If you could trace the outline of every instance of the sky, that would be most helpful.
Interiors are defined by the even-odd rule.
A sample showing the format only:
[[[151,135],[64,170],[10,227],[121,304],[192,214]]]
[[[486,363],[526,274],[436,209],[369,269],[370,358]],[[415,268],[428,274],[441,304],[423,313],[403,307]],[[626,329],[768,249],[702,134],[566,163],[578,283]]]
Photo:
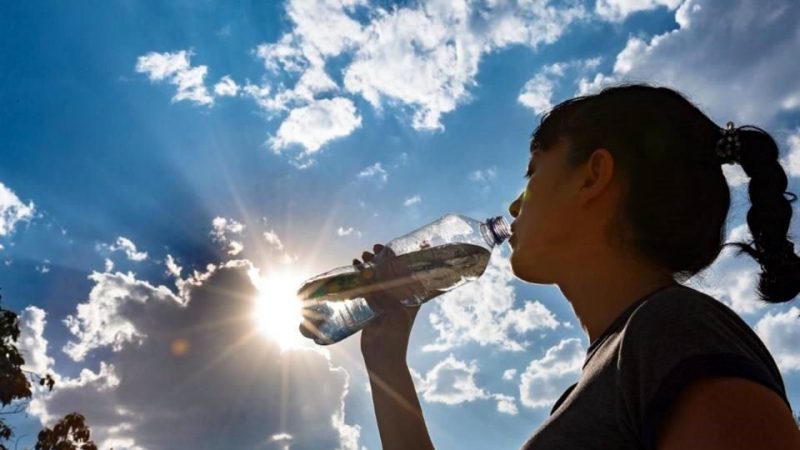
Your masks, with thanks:
[[[800,3],[792,1],[720,0],[423,0],[153,1],[116,0],[75,2],[2,2],[0,10],[0,283],[4,307],[21,313],[23,351],[29,371],[55,374],[54,391],[36,390],[26,415],[10,417],[22,445],[32,446],[37,430],[73,410],[85,414],[96,444],[117,449],[379,449],[380,443],[357,335],[330,346],[317,346],[295,333],[292,293],[303,279],[360,258],[362,252],[452,212],[480,219],[505,214],[523,186],[530,135],[543,113],[561,101],[621,82],[639,81],[669,86],[685,94],[722,127],[728,121],[764,127],[777,140],[791,191],[800,192],[800,78],[795,56],[800,52]],[[545,418],[561,392],[578,379],[588,342],[569,304],[555,285],[528,284],[511,275],[506,244],[495,249],[486,272],[477,280],[427,303],[417,317],[407,356],[434,445],[440,449],[518,448]],[[763,340],[780,367],[793,408],[800,406],[800,307],[796,302],[767,306],[755,300],[758,264],[726,249],[706,272],[686,282],[733,308]],[[738,166],[725,166],[732,197],[726,241],[747,238],[747,178]],[[790,235],[800,236],[796,205]]]

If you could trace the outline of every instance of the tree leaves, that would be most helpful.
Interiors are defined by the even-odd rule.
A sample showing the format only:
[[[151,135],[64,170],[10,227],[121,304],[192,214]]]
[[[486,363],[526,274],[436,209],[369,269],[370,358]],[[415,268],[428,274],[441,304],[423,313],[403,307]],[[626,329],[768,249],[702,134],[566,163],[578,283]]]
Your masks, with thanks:
[[[40,386],[42,386],[47,385],[49,391],[52,392],[53,387],[55,383],[55,381],[51,375],[50,374],[46,374],[44,378],[40,378],[39,382]]]
[[[19,319],[16,313],[3,309],[0,304],[0,405],[4,407],[17,400],[29,399],[32,395],[30,383],[22,367],[26,362],[15,345],[20,335]],[[97,446],[90,439],[90,429],[86,426],[84,416],[74,412],[65,416],[54,425],[52,429],[46,427],[39,432],[35,450],[97,450]],[[13,434],[13,430],[0,418],[0,441],[9,441]],[[49,392],[53,389],[55,381],[52,375],[48,373],[43,377],[39,376],[39,385],[48,387]],[[11,414],[23,411],[23,408],[19,407]],[[0,442],[0,450],[8,449]]]
[[[35,450],[97,450],[97,446],[90,439],[90,431],[84,422],[85,419],[83,415],[73,412],[65,416],[54,425],[52,429],[46,427],[39,432]]]

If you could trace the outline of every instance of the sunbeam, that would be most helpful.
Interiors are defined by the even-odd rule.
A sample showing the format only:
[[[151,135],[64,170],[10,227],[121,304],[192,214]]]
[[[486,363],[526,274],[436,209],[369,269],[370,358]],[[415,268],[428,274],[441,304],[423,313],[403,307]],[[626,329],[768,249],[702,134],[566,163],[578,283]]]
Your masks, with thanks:
[[[259,329],[268,337],[278,343],[282,351],[293,348],[308,345],[308,340],[299,333],[299,326],[302,320],[301,303],[296,297],[296,292],[305,277],[290,269],[271,271],[267,276],[256,281],[259,293],[254,303],[253,317]]]

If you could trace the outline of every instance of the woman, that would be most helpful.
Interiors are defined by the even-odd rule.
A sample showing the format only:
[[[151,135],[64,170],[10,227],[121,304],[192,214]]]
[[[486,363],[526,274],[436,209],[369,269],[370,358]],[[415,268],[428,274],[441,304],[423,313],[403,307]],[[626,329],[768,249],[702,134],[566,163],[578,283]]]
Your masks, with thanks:
[[[779,151],[770,135],[756,127],[722,129],[679,93],[663,87],[621,85],[561,103],[543,117],[532,138],[526,190],[508,208],[514,220],[510,264],[516,277],[535,284],[557,284],[572,306],[590,342],[580,379],[557,400],[547,420],[529,437],[522,449],[665,449],[800,448],[800,438],[777,366],[764,345],[746,323],[724,304],[681,283],[709,266],[721,251],[730,199],[721,164],[739,162],[750,179],[748,224],[755,241],[732,244],[758,261],[762,270],[758,284],[759,299],[771,303],[788,302],[800,292],[800,261],[787,237],[795,195],[786,192],[787,177],[778,161]],[[361,349],[367,367],[383,449],[433,449],[406,362],[408,338],[417,312],[384,297],[367,300],[385,313],[362,331]],[[374,253],[364,252],[361,259],[371,261]],[[379,244],[372,249],[376,254],[384,248]]]

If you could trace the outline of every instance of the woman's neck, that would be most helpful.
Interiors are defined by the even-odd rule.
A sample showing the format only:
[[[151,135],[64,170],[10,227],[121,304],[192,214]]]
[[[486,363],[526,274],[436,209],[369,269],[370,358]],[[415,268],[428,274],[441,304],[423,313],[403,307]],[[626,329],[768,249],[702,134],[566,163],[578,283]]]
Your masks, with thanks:
[[[557,284],[564,295],[571,304],[576,315],[590,342],[594,342],[612,323],[615,319],[631,305],[648,294],[668,285],[678,285],[670,272],[653,268],[628,256],[620,256],[608,251],[603,258],[595,254],[588,258],[581,258],[581,267],[573,266]]]

